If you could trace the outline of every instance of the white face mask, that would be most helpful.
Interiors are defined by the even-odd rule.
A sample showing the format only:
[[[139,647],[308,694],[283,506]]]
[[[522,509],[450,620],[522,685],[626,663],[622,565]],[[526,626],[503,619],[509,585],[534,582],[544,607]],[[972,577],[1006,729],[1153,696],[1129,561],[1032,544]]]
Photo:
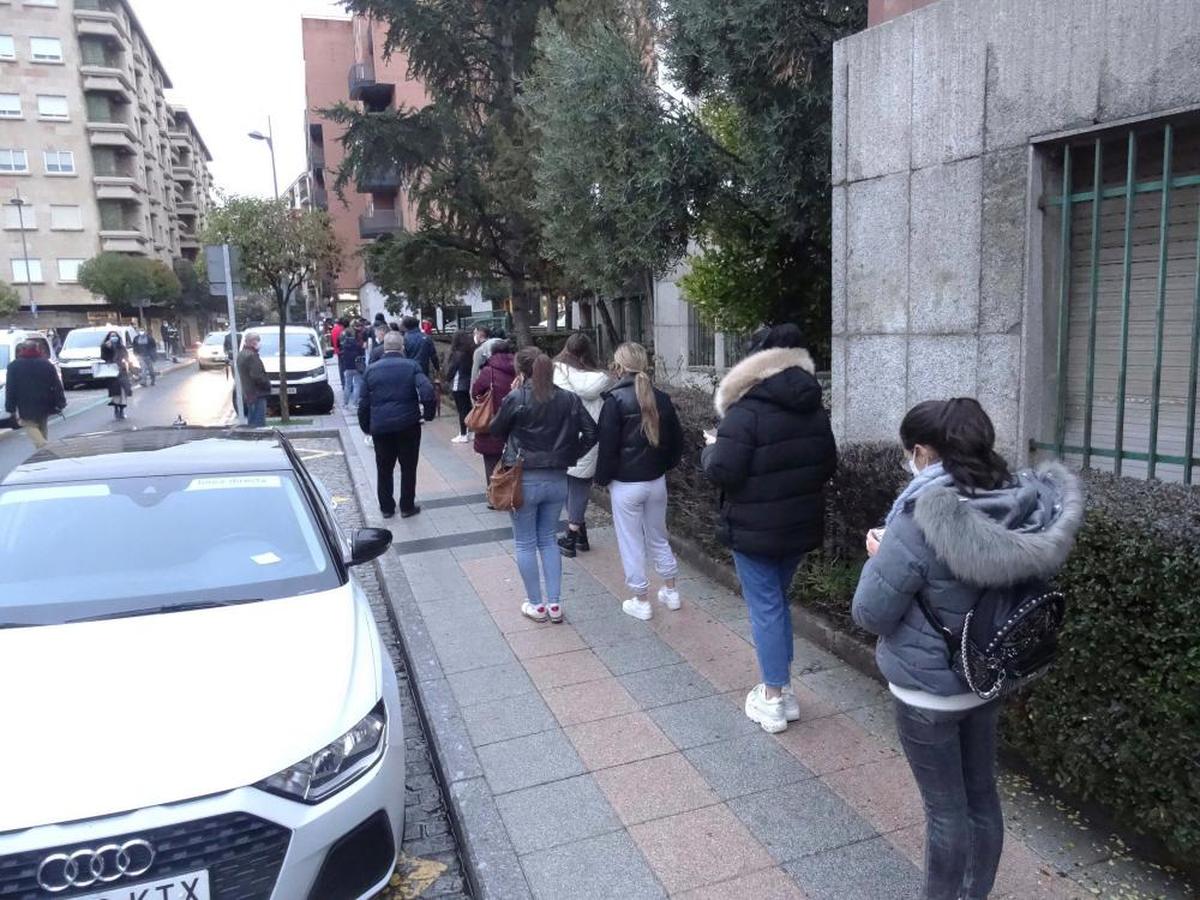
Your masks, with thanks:
[[[914,457],[909,457],[907,460],[907,467],[914,476],[920,476],[921,470],[917,465]]]

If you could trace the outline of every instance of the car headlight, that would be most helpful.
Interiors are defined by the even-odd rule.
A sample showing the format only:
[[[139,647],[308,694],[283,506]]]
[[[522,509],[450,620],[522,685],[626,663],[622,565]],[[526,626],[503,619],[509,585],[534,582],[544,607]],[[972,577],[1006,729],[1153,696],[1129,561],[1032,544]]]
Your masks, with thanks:
[[[326,373],[324,365],[318,367],[306,372],[304,377],[313,378],[318,377]]]
[[[315,804],[342,789],[374,765],[382,755],[385,747],[386,715],[382,699],[375,709],[339,738],[302,760],[258,783],[256,787],[281,796],[306,803]]]

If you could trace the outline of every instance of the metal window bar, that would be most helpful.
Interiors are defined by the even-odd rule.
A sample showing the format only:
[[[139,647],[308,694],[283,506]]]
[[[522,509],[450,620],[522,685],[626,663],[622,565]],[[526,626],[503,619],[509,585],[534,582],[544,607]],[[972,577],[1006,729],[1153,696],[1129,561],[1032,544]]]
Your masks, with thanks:
[[[692,367],[715,367],[715,334],[711,328],[706,325],[694,307],[688,306],[688,330],[689,336],[688,359],[688,365]]]
[[[1200,196],[1197,205],[1197,220],[1190,303],[1191,326],[1187,348],[1186,395],[1182,454],[1159,452],[1163,403],[1164,342],[1167,325],[1172,193],[1178,189],[1200,186],[1200,174],[1175,175],[1176,125],[1167,122],[1162,129],[1163,148],[1160,178],[1137,181],[1139,138],[1134,130],[1127,132],[1125,183],[1118,187],[1103,187],[1103,137],[1094,138],[1091,190],[1074,190],[1072,147],[1063,145],[1062,188],[1058,195],[1044,198],[1043,206],[1061,209],[1056,358],[1056,398],[1053,441],[1031,441],[1032,449],[1080,456],[1086,468],[1094,457],[1113,460],[1113,471],[1120,476],[1124,460],[1144,462],[1148,478],[1157,477],[1159,464],[1181,466],[1184,483],[1191,484],[1200,459],[1196,456],[1195,433],[1200,371]],[[1144,450],[1126,448],[1126,420],[1131,342],[1132,271],[1134,267],[1135,199],[1141,194],[1159,195],[1153,296],[1153,353],[1149,403],[1149,426]],[[1120,284],[1119,348],[1116,369],[1115,415],[1112,449],[1093,446],[1097,356],[1097,325],[1100,291],[1102,201],[1109,199],[1124,200]],[[1091,202],[1091,232],[1087,274],[1086,371],[1083,406],[1082,443],[1067,442],[1068,367],[1070,360],[1071,243],[1074,205]]]

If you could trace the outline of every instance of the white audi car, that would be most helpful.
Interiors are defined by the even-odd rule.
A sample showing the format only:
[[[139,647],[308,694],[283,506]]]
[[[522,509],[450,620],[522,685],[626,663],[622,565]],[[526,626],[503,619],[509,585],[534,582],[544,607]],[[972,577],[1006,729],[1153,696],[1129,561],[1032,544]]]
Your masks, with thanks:
[[[0,773],[0,898],[7,900],[333,900],[371,896],[390,879],[403,835],[405,754],[398,683],[366,597],[350,570],[387,550],[391,532],[368,528],[344,536],[325,497],[287,441],[276,433],[243,433],[211,429],[148,429],[65,439],[37,453],[0,483]]]

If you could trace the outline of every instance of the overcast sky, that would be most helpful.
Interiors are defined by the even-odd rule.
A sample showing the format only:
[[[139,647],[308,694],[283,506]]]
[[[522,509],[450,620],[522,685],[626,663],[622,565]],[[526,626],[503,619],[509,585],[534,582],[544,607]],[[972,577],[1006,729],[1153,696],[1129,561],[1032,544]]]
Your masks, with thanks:
[[[201,3],[182,4],[177,0],[129,0],[174,85],[169,101],[187,106],[214,158],[213,169],[217,189],[269,197],[272,192],[270,158],[265,144],[247,138],[247,132],[259,130],[266,134],[268,114],[273,125],[280,191],[284,190],[306,166],[304,135],[304,74],[300,22],[301,14],[345,18],[341,5],[323,0],[205,0]]]

